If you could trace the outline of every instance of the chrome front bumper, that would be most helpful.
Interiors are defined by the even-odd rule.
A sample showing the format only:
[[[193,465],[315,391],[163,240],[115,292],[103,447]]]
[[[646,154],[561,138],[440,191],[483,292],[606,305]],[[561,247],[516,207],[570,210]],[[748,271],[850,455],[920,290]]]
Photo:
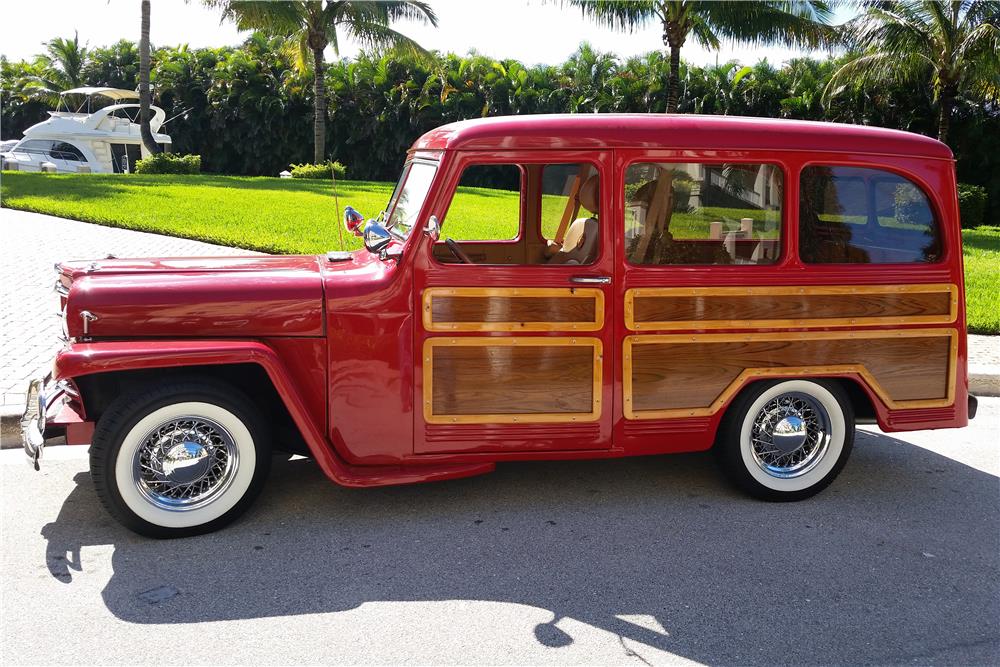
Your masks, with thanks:
[[[29,383],[25,408],[21,421],[22,442],[29,464],[38,470],[44,446],[44,433],[47,409],[49,404],[48,387],[49,377],[34,379]]]

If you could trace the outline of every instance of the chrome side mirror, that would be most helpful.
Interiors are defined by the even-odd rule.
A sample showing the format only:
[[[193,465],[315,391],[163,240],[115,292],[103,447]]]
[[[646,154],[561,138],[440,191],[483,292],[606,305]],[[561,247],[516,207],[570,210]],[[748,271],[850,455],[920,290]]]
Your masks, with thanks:
[[[435,215],[431,215],[428,220],[426,225],[423,230],[425,234],[431,238],[433,242],[437,242],[440,236],[441,224]]]
[[[356,236],[361,237],[362,235],[362,225],[365,219],[363,215],[350,206],[346,206],[344,212],[344,217],[343,222],[348,231]]]
[[[371,220],[365,227],[363,238],[366,249],[373,254],[378,254],[388,246],[392,240],[392,236],[390,232],[386,227],[379,223]]]

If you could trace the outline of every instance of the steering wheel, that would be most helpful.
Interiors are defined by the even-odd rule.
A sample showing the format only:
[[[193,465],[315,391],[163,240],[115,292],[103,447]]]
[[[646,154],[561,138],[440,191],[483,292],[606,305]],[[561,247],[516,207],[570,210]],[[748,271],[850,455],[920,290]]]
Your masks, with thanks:
[[[457,242],[450,238],[446,238],[445,242],[448,248],[452,253],[461,263],[467,264],[471,264],[475,263],[471,259],[461,248]]]

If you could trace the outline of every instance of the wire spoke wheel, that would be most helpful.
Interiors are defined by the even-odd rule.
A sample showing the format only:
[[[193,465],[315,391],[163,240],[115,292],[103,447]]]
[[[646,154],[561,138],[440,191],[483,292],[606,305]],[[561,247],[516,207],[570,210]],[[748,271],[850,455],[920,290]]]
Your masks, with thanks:
[[[160,424],[144,437],[134,454],[133,477],[138,491],[148,502],[162,509],[174,511],[185,511],[204,507],[224,493],[234,478],[239,462],[238,449],[231,434],[219,423],[206,417],[182,416]]]
[[[805,393],[792,392],[782,394],[771,399],[754,416],[750,432],[751,450],[754,462],[768,475],[784,479],[797,477],[808,473],[822,460],[827,451],[830,440],[830,417],[823,405]]]

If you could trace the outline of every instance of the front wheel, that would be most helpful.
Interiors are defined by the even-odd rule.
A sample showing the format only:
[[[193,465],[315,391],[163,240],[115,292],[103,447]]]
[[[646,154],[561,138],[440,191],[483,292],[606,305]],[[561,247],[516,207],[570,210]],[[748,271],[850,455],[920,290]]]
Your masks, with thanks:
[[[793,501],[813,496],[830,484],[847,462],[854,440],[854,415],[850,400],[838,385],[832,382],[805,380],[785,380],[751,385],[729,408],[720,427],[718,445],[723,468],[736,484],[755,497],[773,501]]]
[[[159,538],[181,537],[206,533],[222,527],[242,514],[260,491],[269,468],[270,450],[266,430],[250,400],[234,387],[222,383],[194,381],[154,387],[135,396],[122,397],[113,403],[98,422],[90,452],[91,472],[97,493],[107,510],[125,526],[142,535]]]

